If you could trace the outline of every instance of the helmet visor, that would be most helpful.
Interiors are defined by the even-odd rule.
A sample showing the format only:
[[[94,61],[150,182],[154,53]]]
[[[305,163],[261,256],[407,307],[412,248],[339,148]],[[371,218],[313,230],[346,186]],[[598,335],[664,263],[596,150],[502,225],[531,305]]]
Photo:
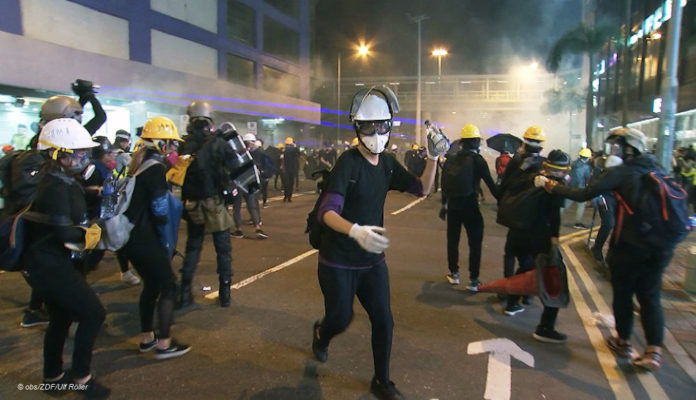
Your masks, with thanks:
[[[391,120],[384,120],[382,121],[355,121],[355,125],[356,129],[359,134],[367,136],[371,136],[376,134],[383,135],[389,134],[391,132],[392,122]]]

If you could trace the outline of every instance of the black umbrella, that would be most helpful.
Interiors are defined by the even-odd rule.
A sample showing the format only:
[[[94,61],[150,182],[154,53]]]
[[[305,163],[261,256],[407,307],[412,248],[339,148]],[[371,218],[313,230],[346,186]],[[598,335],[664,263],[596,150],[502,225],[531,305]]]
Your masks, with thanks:
[[[487,139],[486,142],[488,147],[502,153],[502,152],[515,153],[522,143],[522,140],[516,136],[508,133],[501,133]]]

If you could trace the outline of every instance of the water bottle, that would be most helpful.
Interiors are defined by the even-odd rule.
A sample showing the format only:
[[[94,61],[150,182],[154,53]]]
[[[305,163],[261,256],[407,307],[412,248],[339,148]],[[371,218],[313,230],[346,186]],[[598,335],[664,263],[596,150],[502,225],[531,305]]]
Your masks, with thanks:
[[[114,177],[110,176],[105,179],[103,184],[100,215],[100,219],[107,219],[113,217],[115,214],[116,205],[117,201],[117,196]]]

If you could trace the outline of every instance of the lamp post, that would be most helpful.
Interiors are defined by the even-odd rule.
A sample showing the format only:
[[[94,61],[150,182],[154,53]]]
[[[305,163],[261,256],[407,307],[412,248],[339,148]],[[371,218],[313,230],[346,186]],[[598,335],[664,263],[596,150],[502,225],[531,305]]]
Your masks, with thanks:
[[[340,143],[340,139],[341,103],[341,66],[342,60],[340,51],[337,56],[337,91],[336,89],[337,97],[337,110],[336,133],[336,144]],[[360,57],[365,58],[369,55],[370,50],[368,45],[364,43],[360,43],[357,47],[356,55]]]
[[[416,143],[421,144],[421,57],[421,22],[430,17],[423,15],[419,15],[417,16],[410,17],[412,21],[417,23],[418,27],[418,35],[417,58],[418,62],[417,75],[417,87],[416,110]]]
[[[445,49],[441,48],[437,48],[432,51],[432,56],[433,56],[437,57],[438,65],[438,78],[440,78],[441,74],[442,57],[448,55],[448,51]]]

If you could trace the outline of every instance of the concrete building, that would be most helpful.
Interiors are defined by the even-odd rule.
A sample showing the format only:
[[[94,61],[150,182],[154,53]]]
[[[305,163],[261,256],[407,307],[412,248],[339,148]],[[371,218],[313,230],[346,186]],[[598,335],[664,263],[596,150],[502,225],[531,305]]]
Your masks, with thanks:
[[[0,138],[0,144],[9,143],[18,131],[29,130],[38,119],[38,110],[45,99],[56,94],[72,95],[69,84],[77,78],[85,79],[101,86],[98,96],[107,112],[108,120],[98,133],[112,138],[117,129],[133,131],[152,116],[163,115],[172,118],[182,131],[186,123],[185,106],[195,99],[209,101],[216,110],[216,122],[233,121],[241,133],[256,132],[268,145],[280,142],[287,136],[294,136],[298,141],[309,140],[307,125],[320,123],[320,105],[310,101],[310,0],[137,0],[115,1],[87,0],[2,0],[0,16]],[[85,110],[85,118],[89,119],[90,108]]]

